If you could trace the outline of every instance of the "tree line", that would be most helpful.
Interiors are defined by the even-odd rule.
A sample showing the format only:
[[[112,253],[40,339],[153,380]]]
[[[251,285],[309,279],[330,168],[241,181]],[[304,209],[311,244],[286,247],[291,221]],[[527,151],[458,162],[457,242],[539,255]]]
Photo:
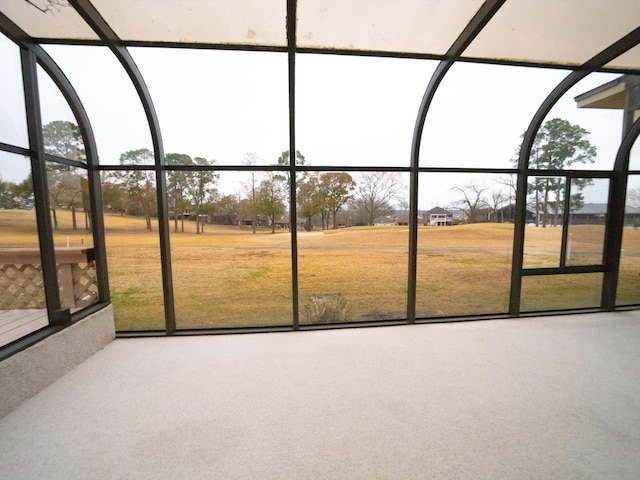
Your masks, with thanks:
[[[258,226],[270,226],[272,231],[285,224],[297,228],[298,220],[287,218],[289,211],[289,171],[251,171],[236,193],[221,193],[220,174],[215,171],[215,160],[179,153],[170,153],[165,155],[167,200],[174,232],[183,232],[185,219],[196,221],[196,233],[201,233],[206,222],[251,225],[254,232]],[[373,225],[376,218],[407,207],[402,200],[406,188],[396,174],[388,172],[361,173],[356,179],[346,172],[299,172],[296,176],[297,213],[305,228],[338,228],[341,224],[356,225]],[[593,163],[597,151],[590,143],[588,130],[557,118],[545,122],[536,136],[531,153],[530,169],[562,171],[578,164]],[[152,230],[152,218],[157,216],[157,205],[155,173],[153,169],[127,169],[101,172],[103,204],[106,211],[144,217],[146,229]],[[77,229],[76,211],[83,211],[85,219],[85,228],[90,229],[88,187],[84,170],[61,163],[47,160],[49,197],[54,228],[58,228],[57,210],[63,208],[72,211],[72,229]],[[452,204],[464,212],[466,222],[501,221],[498,212],[515,198],[515,183],[512,177],[500,179],[501,187],[493,190],[474,184],[451,189],[460,198]],[[566,183],[564,176],[540,176],[529,178],[528,191],[528,208],[534,212],[534,222],[543,226],[559,224],[565,203]],[[53,121],[43,127],[45,152],[59,157],[85,161],[85,152],[79,129],[73,122]],[[0,208],[33,209],[33,190],[30,177],[17,184],[0,179]],[[120,154],[119,162],[122,167],[154,165],[154,153],[145,147]],[[583,189],[592,183],[589,178],[573,178],[570,205],[573,211],[584,205]],[[242,162],[246,166],[258,165],[258,154],[246,153]],[[290,154],[284,150],[273,166],[289,166]],[[308,165],[304,156],[296,150],[295,161],[298,166]],[[640,197],[632,189],[630,199]]]
[[[276,226],[285,223],[297,228],[297,219],[283,219],[289,212],[289,171],[250,172],[249,177],[236,192],[223,194],[220,182],[220,174],[215,171],[215,161],[182,153],[169,153],[165,156],[167,201],[174,232],[183,232],[185,219],[195,221],[197,234],[202,232],[206,222],[225,224],[250,223],[254,231],[258,225],[269,226],[274,233]],[[339,224],[339,213],[346,211],[347,223],[372,225],[376,217],[390,213],[397,207],[399,195],[403,188],[395,175],[380,172],[361,175],[358,184],[348,172],[309,173],[297,172],[296,189],[298,214],[307,229],[312,229],[319,219],[321,229],[337,228]],[[103,209],[108,212],[144,217],[146,230],[152,230],[152,218],[157,217],[157,187],[154,169],[128,168],[124,170],[101,171]],[[46,161],[51,213],[55,230],[59,228],[58,210],[63,209],[72,211],[72,229],[78,229],[77,211],[84,214],[86,230],[90,228],[88,184],[85,170],[53,160]],[[86,154],[78,125],[67,121],[53,121],[43,127],[45,152],[54,156],[77,161],[86,161]],[[30,176],[18,184],[0,180],[0,208],[30,209],[34,207],[32,180]],[[123,168],[152,166],[154,162],[153,152],[145,147],[121,153],[119,163]],[[283,152],[273,165],[282,167],[289,165],[290,158],[288,150]],[[258,154],[247,153],[242,161],[246,166],[257,165]],[[295,161],[298,166],[306,165],[305,157],[296,150]]]

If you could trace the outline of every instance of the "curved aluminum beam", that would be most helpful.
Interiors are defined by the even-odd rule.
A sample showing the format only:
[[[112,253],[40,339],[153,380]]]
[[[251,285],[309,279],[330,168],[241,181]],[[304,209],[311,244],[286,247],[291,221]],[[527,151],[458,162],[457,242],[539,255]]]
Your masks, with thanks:
[[[407,305],[407,319],[409,323],[414,323],[416,319],[416,298],[417,292],[416,283],[417,267],[418,201],[419,153],[424,125],[428,111],[438,87],[453,64],[502,6],[506,0],[488,0],[480,8],[446,53],[446,60],[442,60],[438,65],[429,82],[422,99],[418,113],[413,135],[411,152],[409,228],[409,255]]]
[[[104,221],[100,176],[98,168],[99,162],[96,142],[89,118],[78,96],[67,77],[49,55],[37,45],[33,50],[41,67],[46,71],[60,90],[70,106],[78,122],[83,140],[86,156],[90,198],[92,207],[91,212],[91,220],[93,227],[93,238],[98,286],[99,302],[110,302],[110,295],[107,264]]]
[[[154,150],[160,245],[166,329],[168,334],[173,333],[176,328],[171,260],[170,239],[167,205],[167,197],[166,180],[163,169],[165,161],[163,145],[159,123],[153,102],[143,77],[132,57],[117,35],[92,4],[87,0],[68,0],[71,4],[93,30],[110,49],[119,61],[127,73],[137,92],[145,112],[149,126]]]
[[[604,276],[602,299],[602,307],[608,310],[613,310],[616,305],[616,300],[623,234],[630,154],[632,148],[640,135],[640,119],[637,119],[623,138],[617,153],[614,168],[614,174],[609,189],[609,204],[605,237],[605,254],[604,261],[606,269]]]
[[[13,41],[33,54],[37,62],[55,83],[70,107],[77,121],[82,137],[86,155],[90,202],[92,206],[91,211],[91,217],[98,292],[98,302],[108,303],[110,299],[106,250],[104,235],[104,225],[102,213],[102,200],[100,179],[98,169],[98,156],[94,133],[87,113],[77,93],[68,79],[61,69],[42,47],[32,42],[29,35],[0,12],[0,26],[7,36]]]
[[[516,198],[515,226],[512,261],[512,271],[509,314],[517,317],[520,313],[520,300],[522,284],[522,270],[524,250],[524,237],[526,213],[526,203],[529,159],[533,144],[538,131],[550,110],[565,93],[578,82],[591,73],[597,70],[622,54],[640,43],[640,26],[595,56],[569,75],[556,86],[543,102],[533,117],[526,131],[520,150],[520,154],[518,162],[518,172]]]

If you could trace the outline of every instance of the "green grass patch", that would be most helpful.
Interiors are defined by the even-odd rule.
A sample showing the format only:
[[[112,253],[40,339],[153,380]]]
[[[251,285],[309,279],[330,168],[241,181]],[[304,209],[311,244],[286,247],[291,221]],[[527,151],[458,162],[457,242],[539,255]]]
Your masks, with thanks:
[[[453,258],[452,261],[453,263],[465,265],[476,265],[481,263],[480,259],[473,257],[461,257],[459,258]]]
[[[270,272],[270,269],[266,267],[262,267],[257,270],[252,271],[248,274],[247,278],[250,280],[255,280],[260,278],[264,276]]]

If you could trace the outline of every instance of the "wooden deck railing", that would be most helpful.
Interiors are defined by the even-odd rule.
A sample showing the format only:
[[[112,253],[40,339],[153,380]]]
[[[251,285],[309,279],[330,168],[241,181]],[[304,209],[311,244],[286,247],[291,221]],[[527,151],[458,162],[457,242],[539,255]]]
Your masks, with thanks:
[[[31,309],[42,309],[46,307],[39,249],[27,248],[0,248],[0,310]],[[83,307],[95,302],[97,295],[97,288],[92,248],[76,248],[72,247],[56,249],[55,253],[58,270],[58,278],[61,304],[63,309],[75,309]]]

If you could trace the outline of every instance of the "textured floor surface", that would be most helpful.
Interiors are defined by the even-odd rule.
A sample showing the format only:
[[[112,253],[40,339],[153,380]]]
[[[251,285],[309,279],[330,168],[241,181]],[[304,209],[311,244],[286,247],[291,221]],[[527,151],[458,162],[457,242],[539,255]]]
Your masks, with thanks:
[[[117,340],[0,421],[0,477],[14,479],[235,479],[412,479],[640,479],[640,312],[464,323],[291,333]]]

